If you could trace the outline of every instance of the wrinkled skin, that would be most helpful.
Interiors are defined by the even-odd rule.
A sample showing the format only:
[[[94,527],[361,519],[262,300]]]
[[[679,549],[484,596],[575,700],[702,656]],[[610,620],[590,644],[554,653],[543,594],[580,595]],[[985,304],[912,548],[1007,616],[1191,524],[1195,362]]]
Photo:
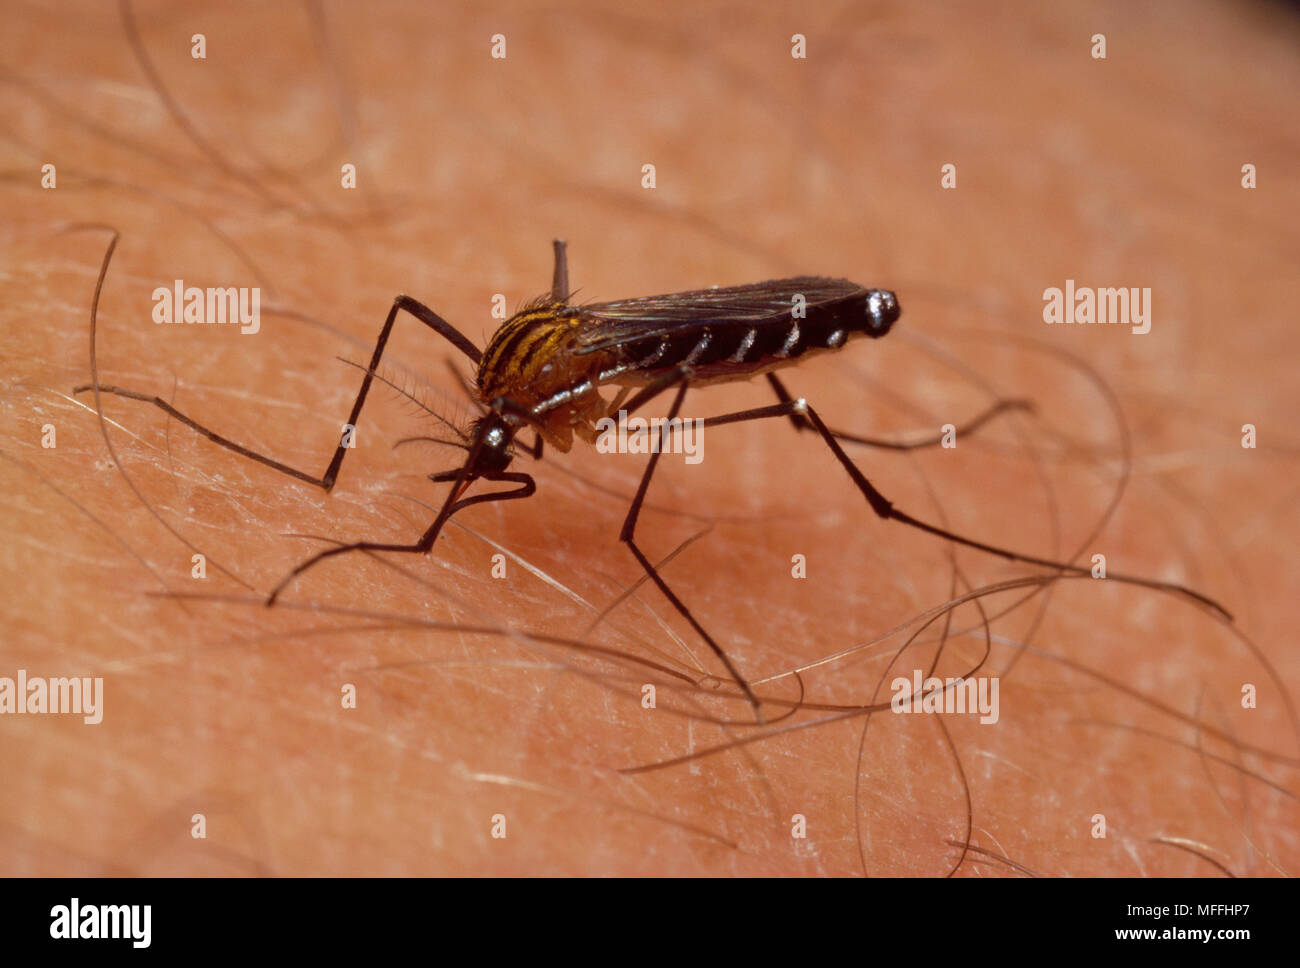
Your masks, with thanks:
[[[1296,24],[1282,9],[1185,5],[1178,33],[1120,3],[1084,17],[1063,6],[993,14],[874,6],[782,13],[687,5],[622,14],[521,4],[493,13],[327,5],[323,27],[296,7],[192,14],[140,3],[137,35],[177,108],[221,160],[201,151],[163,106],[111,5],[53,14],[29,6],[7,20],[0,55],[6,69],[3,314],[3,674],[104,676],[104,722],[33,716],[0,719],[0,872],[25,874],[646,873],[1276,874],[1300,867],[1295,800],[1296,780],[1297,734],[1286,704],[1298,678],[1290,591],[1296,587],[1294,263]],[[237,458],[139,402],[104,397],[115,467],[88,398],[67,395],[89,376],[90,301],[109,235],[122,233],[101,297],[98,344],[100,380],[162,395],[236,440],[319,474],[361,377],[335,356],[363,364],[394,294],[411,293],[484,345],[494,292],[512,308],[550,287],[550,238],[566,236],[579,299],[606,299],[816,271],[898,291],[904,315],[890,336],[789,371],[787,383],[836,428],[901,440],[965,422],[999,396],[1034,399],[1038,414],[1008,413],[944,451],[848,451],[887,496],[916,516],[1043,556],[1105,553],[1111,570],[1185,582],[1227,604],[1257,655],[1216,618],[1176,597],[1088,578],[984,599],[995,638],[984,673],[1000,673],[1000,719],[873,716],[818,725],[659,771],[618,773],[756,733],[700,720],[750,715],[702,642],[648,584],[585,637],[588,622],[641,573],[616,536],[645,458],[601,455],[585,445],[535,466],[536,497],[464,511],[429,558],[341,556],[296,581],[275,610],[254,603],[319,543],[296,535],[414,541],[447,491],[425,476],[455,465],[456,450],[394,441],[447,431],[389,388],[376,387],[332,495]],[[662,572],[765,696],[799,698],[791,670],[868,640],[972,587],[1041,572],[964,550],[953,561],[944,542],[877,519],[818,440],[773,421],[710,431],[699,466],[665,456],[637,536],[653,560],[715,522]],[[887,670],[903,639],[804,672],[807,700],[851,706],[889,697],[888,680],[933,662],[942,619]],[[262,332],[153,324],[151,290],[179,278],[193,285],[263,286]],[[1152,331],[1044,325],[1042,291],[1065,282],[1153,288]],[[473,416],[442,361],[468,362],[410,318],[399,319],[384,373],[460,423]],[[981,615],[970,603],[955,611],[938,668],[951,676],[981,661]],[[761,381],[688,396],[686,412],[701,416],[773,402]],[[1131,435],[1132,466],[1115,514],[1093,539],[1123,474],[1121,426]],[[514,637],[412,627],[410,621],[516,628]],[[529,631],[578,638],[608,654],[523,637]],[[808,35],[808,60],[787,58],[793,32]],[[1089,58],[1089,35],[1108,33],[1108,59]],[[45,161],[58,165],[58,188],[35,187]],[[342,163],[358,165],[356,190],[338,187]],[[206,33],[208,59],[190,58],[189,37]],[[1245,162],[1258,165],[1259,189],[1239,187]],[[947,162],[957,165],[957,190],[937,187]],[[768,730],[831,716],[807,709]],[[487,54],[496,32],[508,36],[504,62]],[[1258,708],[1242,709],[1242,684],[1258,687]],[[644,163],[656,164],[657,188],[640,187]],[[652,673],[628,655],[686,674]],[[1239,446],[1249,422],[1261,446]]]

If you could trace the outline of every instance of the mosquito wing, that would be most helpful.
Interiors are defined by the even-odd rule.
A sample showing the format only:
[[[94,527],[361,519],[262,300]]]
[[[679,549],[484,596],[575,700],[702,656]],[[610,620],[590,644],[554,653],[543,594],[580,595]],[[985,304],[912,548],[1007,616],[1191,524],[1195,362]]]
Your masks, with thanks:
[[[892,292],[866,288],[848,280],[805,276],[735,287],[711,289],[594,304],[569,310],[582,321],[574,342],[574,355],[605,354],[597,382],[639,383],[679,366],[691,366],[698,382],[741,379],[773,367],[788,365],[810,351],[840,349],[852,335],[883,336],[898,317],[899,306]]]
[[[585,324],[577,341],[579,354],[611,349],[627,342],[682,335],[683,331],[712,327],[736,328],[742,332],[751,328],[788,328],[794,319],[815,316],[816,311],[856,300],[864,303],[869,290],[848,280],[805,276],[724,288],[717,288],[591,304],[574,308]]]

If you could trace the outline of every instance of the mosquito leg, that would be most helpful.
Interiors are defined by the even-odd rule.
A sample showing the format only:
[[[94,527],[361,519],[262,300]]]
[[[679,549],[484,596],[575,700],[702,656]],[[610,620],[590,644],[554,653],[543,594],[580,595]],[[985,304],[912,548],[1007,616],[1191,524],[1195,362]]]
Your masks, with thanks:
[[[99,391],[152,404],[201,435],[223,447],[301,481],[323,488],[327,492],[332,489],[348,449],[341,440],[324,474],[318,477],[248,449],[206,428],[159,397],[119,387],[100,385]],[[355,428],[399,310],[404,310],[440,334],[477,364],[481,359],[481,353],[464,335],[423,304],[404,295],[398,295],[390,308],[347,422],[348,427]],[[73,394],[94,390],[94,385],[86,384],[73,388]]]
[[[413,544],[393,544],[373,542],[357,542],[336,546],[318,553],[300,563],[283,579],[271,591],[266,601],[267,606],[273,606],[283,590],[298,576],[326,559],[345,553],[360,551],[385,551],[411,553],[426,553],[432,545],[432,540],[426,547],[426,539],[431,537],[436,540],[436,531],[431,527],[419,541]],[[440,528],[443,522],[441,517],[435,524]]]
[[[338,555],[356,551],[389,551],[407,553],[426,553],[431,550],[443,526],[457,511],[474,504],[495,500],[507,500],[530,496],[535,490],[535,483],[528,474],[495,473],[479,475],[472,472],[480,457],[492,425],[484,422],[476,434],[464,465],[458,469],[429,476],[436,481],[453,480],[453,484],[436,518],[418,541],[412,544],[399,544],[372,542],[355,542],[324,550],[299,563],[269,594],[266,604],[272,606],[284,588],[298,576],[322,561]],[[479,495],[474,498],[460,500],[465,491],[480,476],[494,480],[506,480],[522,484],[517,490]]]
[[[617,412],[631,393],[632,388],[629,386],[623,386],[618,391],[616,395],[609,405],[608,409],[608,413],[613,414]]]
[[[98,387],[101,393],[110,394],[153,404],[173,418],[189,427],[202,436],[221,446],[249,459],[263,464],[294,478],[313,485],[324,487],[322,479],[250,450],[202,426],[158,396],[142,393],[125,388],[102,384]],[[93,384],[76,386],[73,390],[74,394],[94,390]]]
[[[567,260],[566,241],[561,239],[554,239],[553,243],[554,255],[554,263],[552,293],[552,299],[559,302],[566,302],[570,293]]]
[[[720,660],[733,680],[738,684],[753,708],[758,723],[765,722],[760,702],[745,679],[724,651],[662,578],[653,564],[641,551],[634,540],[636,524],[661,453],[657,448],[651,455],[620,533],[620,540],[624,542],[650,578],[677,611],[693,628]],[[652,383],[634,397],[627,407],[629,413],[675,383],[679,387],[666,419],[670,421],[677,417],[689,386],[690,370],[685,368],[679,368]]]
[[[438,516],[417,542],[410,544],[399,544],[372,542],[357,542],[332,547],[304,560],[276,585],[269,595],[266,604],[273,605],[284,589],[297,577],[322,561],[341,554],[359,551],[385,551],[407,553],[426,553],[430,551],[447,520],[459,511],[476,504],[525,498],[535,493],[535,480],[527,473],[505,472],[481,475],[484,480],[517,483],[520,487],[507,491],[487,493],[460,500],[460,495],[472,480],[462,469],[429,476],[436,481],[456,480]]]
[[[355,427],[381,359],[399,310],[405,310],[447,339],[477,364],[481,361],[481,352],[458,330],[420,302],[401,294],[395,300],[388,314],[346,425],[351,428]],[[331,490],[337,477],[342,461],[348,450],[341,441],[321,481],[321,486],[327,491]]]
[[[1023,554],[965,537],[913,517],[897,508],[874,487],[845,453],[836,438],[805,400],[797,399],[771,406],[708,418],[704,422],[705,427],[776,417],[803,416],[824,441],[879,517],[900,522],[938,537],[1012,561],[1036,565],[1074,574],[1090,576],[1091,570],[1084,567]],[[1233,616],[1212,599],[1183,585],[1111,572],[1109,578],[1130,584],[1183,595],[1211,608],[1231,622]]]
[[[923,440],[910,442],[898,442],[849,434],[832,429],[832,434],[836,439],[883,449],[905,451],[936,446],[942,443],[945,437],[942,433]],[[1001,400],[957,430],[955,434],[959,437],[972,433],[1001,413],[1012,410],[1035,411],[1034,403],[1026,399],[1009,398]],[[780,401],[787,404],[793,402],[793,398],[776,375],[770,372],[765,376]],[[792,413],[789,418],[797,429],[811,431],[816,430],[811,423],[799,413]]]

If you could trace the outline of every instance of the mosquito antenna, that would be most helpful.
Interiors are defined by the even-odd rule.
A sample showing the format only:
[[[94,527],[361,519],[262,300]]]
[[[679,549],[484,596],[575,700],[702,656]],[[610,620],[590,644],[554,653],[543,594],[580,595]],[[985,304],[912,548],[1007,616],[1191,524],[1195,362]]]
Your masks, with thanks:
[[[377,371],[342,357],[336,357],[340,362],[371,374],[373,378],[392,389],[412,402],[428,415],[433,417],[458,436],[462,442],[453,445],[468,450],[468,436],[456,425],[405,388],[398,385]],[[421,438],[407,438],[411,439],[423,439]]]

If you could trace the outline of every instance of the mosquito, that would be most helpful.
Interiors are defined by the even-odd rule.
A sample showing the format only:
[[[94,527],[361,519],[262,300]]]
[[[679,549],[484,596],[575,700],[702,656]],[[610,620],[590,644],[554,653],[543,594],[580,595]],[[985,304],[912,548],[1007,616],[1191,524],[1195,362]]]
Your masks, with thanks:
[[[565,241],[556,239],[552,291],[524,307],[499,328],[483,351],[433,310],[404,294],[396,297],[386,317],[339,444],[323,474],[318,477],[253,451],[208,429],[159,397],[115,386],[99,386],[100,391],[150,403],[218,445],[328,492],[333,488],[398,314],[404,311],[446,339],[477,367],[471,398],[481,413],[453,444],[468,453],[461,467],[428,475],[432,481],[452,485],[435,519],[418,539],[410,544],[364,541],[335,545],[300,562],[268,595],[269,606],[295,578],[326,559],[353,552],[429,553],[450,517],[476,504],[529,498],[537,489],[532,475],[509,469],[520,451],[539,461],[545,443],[567,454],[576,437],[594,443],[599,421],[623,410],[628,416],[664,393],[674,394],[662,432],[673,426],[689,390],[763,375],[777,400],[776,404],[705,418],[704,428],[778,418],[819,436],[877,515],[1004,559],[1087,576],[1087,568],[1021,553],[966,537],[911,516],[893,505],[863,474],[842,448],[840,440],[897,450],[936,445],[938,439],[902,444],[830,430],[806,399],[791,396],[774,371],[818,353],[837,351],[858,338],[883,338],[901,316],[895,293],[834,278],[800,276],[751,284],[572,306]],[[727,654],[655,568],[637,542],[637,523],[663,448],[653,449],[618,535],[657,588],[714,653],[752,706],[757,722],[764,722],[761,701]],[[1187,596],[1232,620],[1215,601],[1182,585],[1111,572],[1112,579]],[[1003,400],[962,428],[968,433],[1004,409],[1029,406],[1025,401]],[[516,485],[512,488],[465,496],[478,481]],[[612,402],[600,394],[603,387],[618,387]],[[525,429],[534,432],[531,446],[518,439]],[[73,392],[94,390],[85,384]]]

